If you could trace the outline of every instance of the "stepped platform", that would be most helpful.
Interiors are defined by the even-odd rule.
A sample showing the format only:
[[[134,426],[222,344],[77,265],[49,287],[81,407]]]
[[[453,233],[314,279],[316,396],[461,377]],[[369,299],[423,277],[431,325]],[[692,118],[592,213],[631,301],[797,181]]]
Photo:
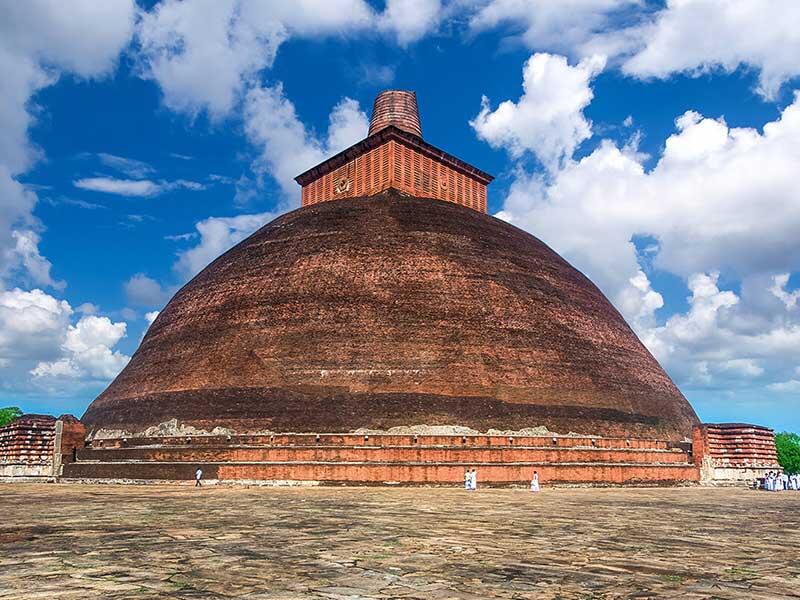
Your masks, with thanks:
[[[476,468],[480,485],[500,486],[527,485],[535,469],[543,482],[551,484],[614,484],[669,485],[699,481],[699,471],[692,461],[689,445],[659,440],[566,436],[332,434],[277,434],[269,435],[143,437],[94,440],[76,451],[73,462],[64,465],[63,477],[69,479],[192,481],[196,467],[203,468],[205,479],[223,481],[302,482],[313,484],[380,485],[390,483],[409,485],[460,485],[466,469]]]

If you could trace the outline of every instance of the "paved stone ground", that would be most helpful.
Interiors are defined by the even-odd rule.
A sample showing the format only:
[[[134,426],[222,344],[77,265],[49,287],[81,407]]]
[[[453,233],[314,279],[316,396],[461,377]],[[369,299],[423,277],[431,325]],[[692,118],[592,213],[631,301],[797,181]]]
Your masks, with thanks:
[[[328,488],[278,488],[115,486],[17,484],[0,486],[0,598],[377,598],[538,598],[800,598],[800,493],[773,494],[739,489],[546,489],[537,496],[522,490],[482,490],[472,493],[454,489]]]

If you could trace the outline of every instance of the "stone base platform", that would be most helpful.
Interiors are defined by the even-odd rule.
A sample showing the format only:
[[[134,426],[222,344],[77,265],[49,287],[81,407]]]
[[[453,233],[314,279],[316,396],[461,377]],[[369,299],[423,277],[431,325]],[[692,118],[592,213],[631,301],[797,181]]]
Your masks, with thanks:
[[[527,485],[536,469],[543,484],[673,485],[677,483],[700,481],[699,470],[691,460],[689,446],[655,440],[565,436],[547,436],[431,435],[282,434],[266,435],[142,438],[94,440],[89,447],[77,451],[73,462],[64,465],[63,477],[68,479],[115,480],[192,480],[197,467],[202,468],[206,479],[223,481],[260,481],[311,482],[323,484],[376,485],[395,483],[410,485],[458,485],[463,483],[465,469],[477,469],[479,485],[502,486]]]

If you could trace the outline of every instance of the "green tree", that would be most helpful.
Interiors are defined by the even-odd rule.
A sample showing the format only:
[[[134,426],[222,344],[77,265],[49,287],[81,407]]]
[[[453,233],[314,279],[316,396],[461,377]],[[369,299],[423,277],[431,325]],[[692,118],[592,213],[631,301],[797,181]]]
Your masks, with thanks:
[[[791,474],[800,473],[800,435],[795,433],[783,432],[775,435],[775,441],[778,459],[779,463],[785,472]]]
[[[0,408],[0,427],[6,425],[19,417],[23,414],[21,410],[17,407],[8,407],[4,408]]]

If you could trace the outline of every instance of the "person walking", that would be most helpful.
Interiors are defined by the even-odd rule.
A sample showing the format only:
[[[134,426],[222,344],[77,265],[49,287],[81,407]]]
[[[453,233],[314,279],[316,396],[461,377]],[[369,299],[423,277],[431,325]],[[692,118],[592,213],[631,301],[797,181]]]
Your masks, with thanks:
[[[196,470],[195,474],[195,478],[196,482],[195,487],[201,487],[201,480],[203,475],[203,471],[199,466]]]
[[[540,491],[539,480],[538,472],[534,471],[530,487],[531,492],[538,492]]]

